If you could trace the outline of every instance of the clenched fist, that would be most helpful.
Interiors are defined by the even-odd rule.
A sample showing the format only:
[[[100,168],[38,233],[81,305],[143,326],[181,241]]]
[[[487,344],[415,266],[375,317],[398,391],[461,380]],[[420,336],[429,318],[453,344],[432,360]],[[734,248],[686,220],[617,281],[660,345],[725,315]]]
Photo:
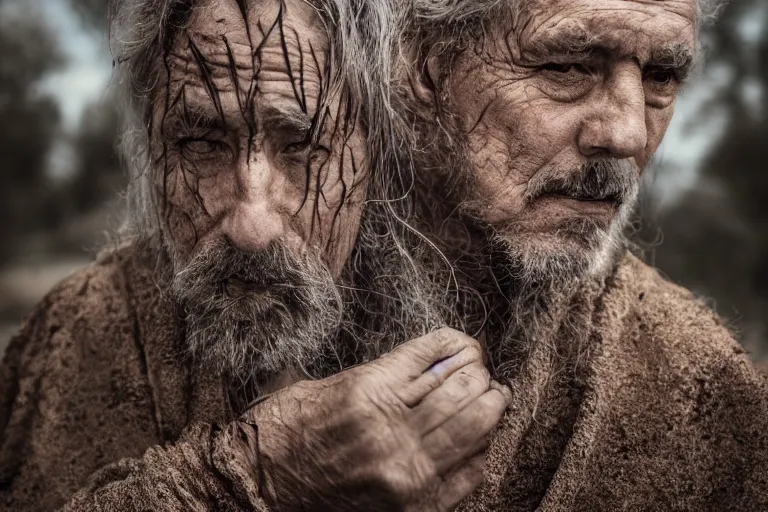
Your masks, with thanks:
[[[416,511],[448,511],[481,483],[487,435],[500,420],[510,398],[509,389],[490,381],[478,342],[456,330],[443,329],[409,342],[377,360],[319,381],[303,381],[282,390],[247,412],[241,420],[258,426],[257,452],[267,501],[278,511],[310,510],[369,511],[409,510]]]

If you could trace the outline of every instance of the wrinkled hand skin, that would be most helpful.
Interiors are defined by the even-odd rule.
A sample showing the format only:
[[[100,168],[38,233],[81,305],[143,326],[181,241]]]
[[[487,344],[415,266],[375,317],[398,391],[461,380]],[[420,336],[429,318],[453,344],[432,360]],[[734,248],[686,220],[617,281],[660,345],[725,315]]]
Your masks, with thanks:
[[[317,510],[356,511],[450,511],[482,482],[487,435],[500,420],[511,398],[509,389],[491,381],[482,359],[482,351],[477,341],[452,329],[443,329],[409,342],[374,362],[350,369],[325,380],[300,382],[283,390],[249,410],[239,421],[258,427],[258,442],[245,444],[257,452],[249,455],[260,464],[263,495],[272,509],[283,511]]]

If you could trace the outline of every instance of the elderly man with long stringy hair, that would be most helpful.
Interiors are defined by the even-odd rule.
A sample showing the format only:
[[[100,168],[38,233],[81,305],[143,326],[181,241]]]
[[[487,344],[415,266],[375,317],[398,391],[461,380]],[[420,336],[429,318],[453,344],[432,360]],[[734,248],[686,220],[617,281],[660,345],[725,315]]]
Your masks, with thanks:
[[[762,510],[768,506],[768,385],[714,313],[630,254],[624,232],[637,198],[641,175],[665,134],[679,90],[699,58],[698,32],[718,6],[697,0],[114,0],[111,33],[124,124],[122,151],[130,177],[131,222],[117,245],[50,292],[12,342],[0,371],[3,505],[13,510],[429,510]]]
[[[14,510],[189,510],[450,509],[481,481],[486,438],[511,398],[508,389],[491,380],[478,341],[444,326],[448,323],[425,276],[418,275],[392,226],[402,224],[386,199],[397,174],[383,172],[381,144],[388,138],[390,50],[394,42],[394,14],[386,1],[302,0],[116,0],[112,6],[112,41],[123,124],[122,152],[129,175],[132,221],[116,246],[105,250],[94,263],[61,283],[45,298],[10,345],[1,370],[2,506]]]

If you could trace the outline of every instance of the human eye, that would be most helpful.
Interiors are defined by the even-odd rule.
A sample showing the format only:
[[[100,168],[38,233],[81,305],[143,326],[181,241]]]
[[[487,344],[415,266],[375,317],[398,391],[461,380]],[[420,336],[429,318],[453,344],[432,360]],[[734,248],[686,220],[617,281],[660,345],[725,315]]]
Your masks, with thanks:
[[[311,138],[309,133],[300,133],[286,142],[283,146],[281,151],[284,155],[291,156],[304,156],[310,148],[311,144]]]
[[[646,90],[646,101],[652,106],[659,108],[663,108],[672,103],[676,96],[682,81],[680,75],[674,68],[658,66],[650,66],[643,70],[643,79]]]
[[[557,63],[553,62],[551,63],[547,63],[541,66],[542,70],[549,73],[564,75],[575,74],[590,74],[590,72],[586,65],[573,63]]]
[[[280,130],[277,135],[275,142],[276,142],[278,156],[289,164],[305,164],[309,158],[313,148],[313,138],[309,126],[296,126],[289,129]]]
[[[186,163],[185,168],[199,177],[202,178],[210,177],[216,174],[225,166],[231,162],[232,158],[232,153],[228,145],[224,142],[220,140],[212,138],[192,137],[182,137],[177,143],[178,150],[184,162]]]
[[[560,62],[554,61],[544,63],[537,66],[538,71],[543,80],[544,88],[552,97],[566,101],[572,101],[581,97],[590,90],[594,82],[595,73],[590,65],[582,62]]]
[[[220,149],[220,143],[216,141],[201,139],[183,139],[180,143],[182,148],[186,153],[196,155],[209,155]]]
[[[675,72],[673,69],[665,68],[652,68],[645,71],[644,78],[656,84],[663,85],[667,85],[678,80]]]

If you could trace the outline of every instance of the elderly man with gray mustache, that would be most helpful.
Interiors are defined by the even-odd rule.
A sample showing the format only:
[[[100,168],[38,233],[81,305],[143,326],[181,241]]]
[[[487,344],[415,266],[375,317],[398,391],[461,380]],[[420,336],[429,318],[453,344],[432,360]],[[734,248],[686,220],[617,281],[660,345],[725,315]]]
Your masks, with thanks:
[[[628,253],[623,231],[636,200],[640,175],[665,133],[679,88],[697,57],[698,28],[714,6],[692,0],[311,0],[117,0],[112,33],[126,124],[123,150],[132,178],[133,230],[126,242],[56,288],[34,313],[10,348],[2,369],[2,464],[4,504],[12,509],[140,510],[758,510],[768,507],[768,386],[714,314]]]
[[[397,207],[409,223],[406,244],[425,270],[442,279],[464,322],[462,329],[482,340],[492,377],[512,387],[513,401],[490,441],[483,485],[463,502],[459,510],[768,510],[768,386],[721,320],[690,292],[670,283],[630,253],[625,231],[637,198],[641,176],[659,146],[672,117],[677,96],[702,54],[697,44],[702,23],[713,19],[722,2],[699,0],[473,0],[414,0],[398,24],[402,29],[393,75],[395,140],[387,156],[391,166],[409,170],[414,178],[399,191],[405,198]]]

